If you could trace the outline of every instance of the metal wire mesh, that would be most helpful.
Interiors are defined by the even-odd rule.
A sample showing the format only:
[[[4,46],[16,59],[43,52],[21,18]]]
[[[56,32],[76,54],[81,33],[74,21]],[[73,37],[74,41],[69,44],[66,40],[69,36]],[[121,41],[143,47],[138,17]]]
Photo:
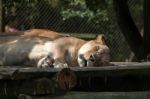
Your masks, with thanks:
[[[113,10],[112,0],[5,0],[3,4],[5,8],[5,20],[4,24],[8,24],[6,23],[11,20],[13,15],[18,22],[17,27],[20,30],[24,30],[32,28],[44,28],[60,32],[70,33],[97,34],[101,33],[105,34],[108,46],[110,47],[111,51],[112,61],[124,61],[129,58],[128,57],[131,51],[126,42],[116,22],[115,16],[115,12]],[[134,20],[135,20],[137,27],[138,27],[140,31],[143,25],[142,12],[142,5],[144,0],[128,0],[129,7]]]

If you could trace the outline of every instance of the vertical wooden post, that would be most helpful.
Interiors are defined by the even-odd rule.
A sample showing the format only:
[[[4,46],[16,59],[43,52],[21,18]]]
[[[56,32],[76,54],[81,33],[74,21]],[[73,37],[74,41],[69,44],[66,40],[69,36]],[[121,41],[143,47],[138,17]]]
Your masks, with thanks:
[[[2,4],[2,0],[0,0],[0,33],[2,33],[2,15],[3,11],[2,10],[3,8]]]
[[[120,28],[125,38],[131,49],[134,53],[137,59],[140,60],[144,59],[146,55],[145,56],[144,49],[143,40],[138,29],[135,24],[131,16],[128,6],[127,0],[113,0],[114,9],[116,13],[116,16],[118,25]]]
[[[150,12],[149,14],[150,8],[150,1],[148,0],[144,0],[144,44],[145,48],[145,52],[148,56],[150,53],[150,17],[149,19],[150,16]],[[149,55],[148,57],[150,57]]]

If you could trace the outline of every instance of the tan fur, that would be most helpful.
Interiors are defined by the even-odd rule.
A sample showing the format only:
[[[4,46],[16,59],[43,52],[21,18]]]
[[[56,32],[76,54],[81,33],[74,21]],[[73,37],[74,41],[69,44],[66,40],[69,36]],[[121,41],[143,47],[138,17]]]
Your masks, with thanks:
[[[30,30],[25,31],[24,30],[23,35],[30,36],[36,36],[47,37],[53,40],[57,39],[61,37],[67,36],[69,35],[61,34],[57,32],[52,31],[43,29],[32,29]]]
[[[79,67],[88,66],[99,66],[108,65],[103,63],[109,63],[110,59],[109,52],[109,48],[103,43],[102,45],[99,41],[101,40],[98,38],[95,40],[87,41],[73,37],[64,37],[51,41],[50,39],[46,39],[39,37],[24,37],[24,39],[19,39],[17,42],[7,43],[0,44],[0,65],[17,65],[22,64],[26,65],[28,64],[33,65],[37,65],[37,64],[42,67],[47,66],[47,65],[42,66],[42,63],[46,64],[44,62],[48,63],[48,58],[50,61],[51,65],[53,65],[56,67],[60,67],[60,65],[65,64],[66,64],[69,66],[81,66]]]
[[[50,39],[50,40],[54,40],[59,38],[68,36],[70,35],[65,34],[61,34],[57,32],[52,31],[44,29],[31,29],[29,30],[17,32],[14,32],[4,33],[0,35],[0,43],[9,42],[20,39],[21,38],[22,40],[23,37],[21,36],[27,36],[32,37],[33,36],[42,37],[46,37]]]

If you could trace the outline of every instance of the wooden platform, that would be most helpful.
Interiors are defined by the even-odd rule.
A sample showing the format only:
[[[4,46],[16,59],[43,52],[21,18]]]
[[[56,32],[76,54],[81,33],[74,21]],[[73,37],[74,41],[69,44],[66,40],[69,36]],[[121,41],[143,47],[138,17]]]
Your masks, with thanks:
[[[111,93],[120,92],[138,92],[136,91],[144,92],[148,92],[148,95],[150,95],[149,90],[150,92],[150,63],[148,62],[139,63],[135,62],[113,62],[114,66],[94,67],[85,67],[81,68],[77,67],[73,67],[71,68],[77,77],[77,85],[70,91],[83,92],[113,92]],[[55,96],[61,95],[65,95],[66,91],[63,90],[58,87],[55,76],[61,69],[50,68],[42,69],[33,67],[5,66],[6,67],[2,66],[0,68],[0,85],[1,83],[0,90],[0,96],[3,97],[12,99],[9,97],[17,97],[21,95],[30,96],[36,97],[46,95],[57,95]],[[33,99],[37,99],[39,98],[35,98]],[[23,98],[18,98],[21,99]]]

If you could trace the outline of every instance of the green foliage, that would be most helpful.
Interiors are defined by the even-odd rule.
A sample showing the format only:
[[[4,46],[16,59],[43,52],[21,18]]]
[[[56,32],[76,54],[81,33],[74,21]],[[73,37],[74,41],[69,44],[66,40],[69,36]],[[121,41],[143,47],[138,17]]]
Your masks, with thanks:
[[[61,11],[61,15],[63,16],[63,20],[66,20],[72,17],[76,17],[77,15],[77,17],[86,18],[91,18],[93,16],[93,12],[91,11],[87,8],[84,0],[67,0],[69,1],[65,0],[66,3],[67,1],[67,5],[62,6]],[[63,4],[65,4],[64,2]]]
[[[107,7],[109,4],[110,3],[106,4],[108,3],[104,0],[67,0],[63,1],[60,2],[63,2],[64,6],[62,6],[61,13],[61,14],[63,18],[63,20],[66,20],[72,17],[76,17],[85,18],[89,21],[91,21],[95,23],[96,24],[98,24],[103,21],[109,21],[109,19],[107,15],[108,15],[107,12]],[[67,2],[66,4],[64,3]]]

